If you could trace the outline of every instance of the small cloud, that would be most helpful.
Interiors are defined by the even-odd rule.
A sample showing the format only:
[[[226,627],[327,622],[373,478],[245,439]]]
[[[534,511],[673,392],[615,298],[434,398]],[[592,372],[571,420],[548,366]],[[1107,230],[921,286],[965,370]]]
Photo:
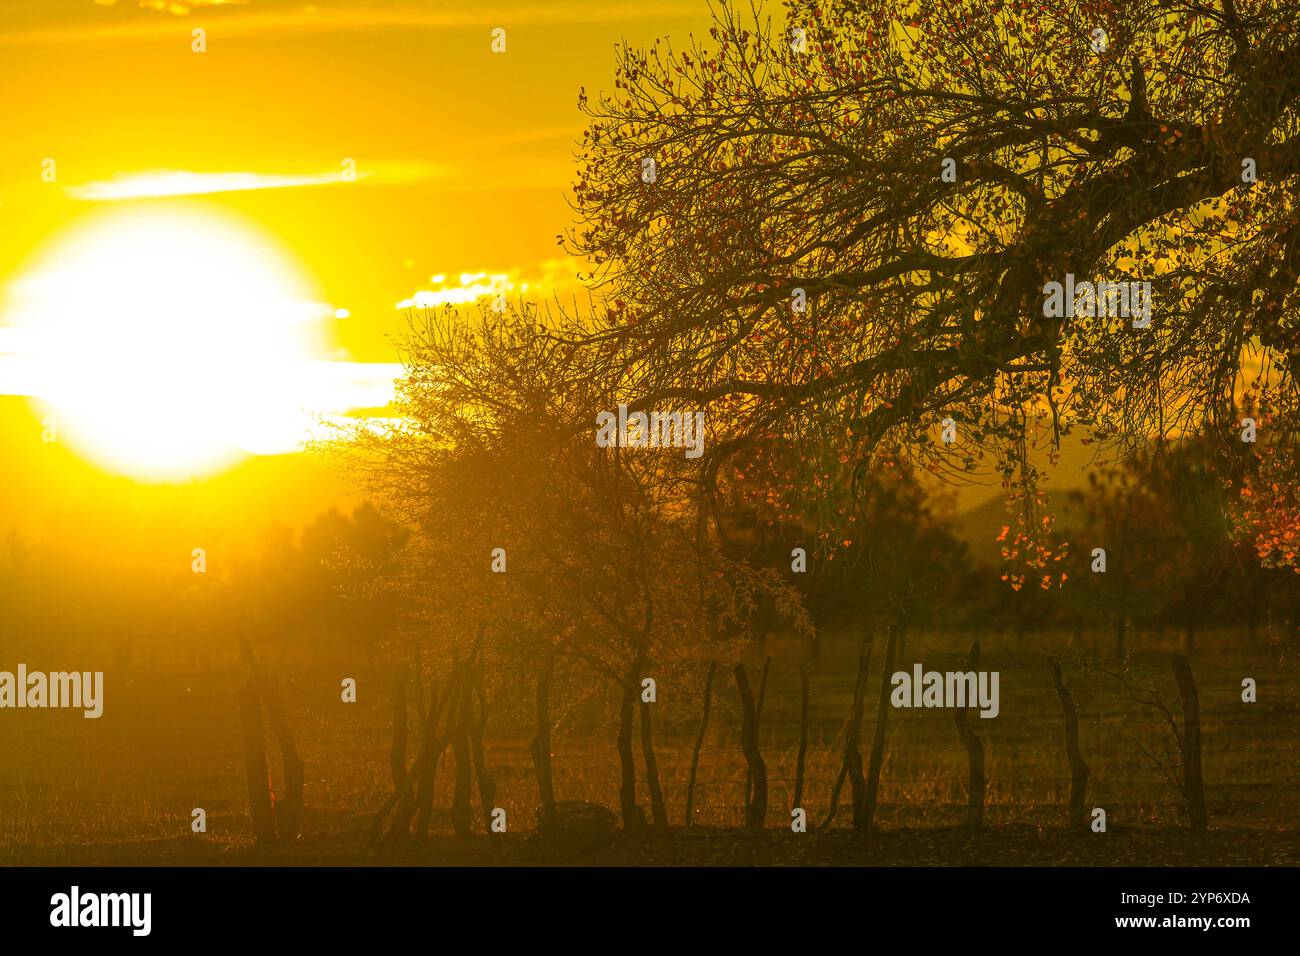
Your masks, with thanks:
[[[69,187],[65,190],[72,198],[84,201],[117,201],[147,198],[170,197],[244,191],[350,184],[340,167],[338,171],[304,174],[270,174],[250,172],[198,172],[175,170],[160,170],[118,176],[110,180],[96,181]],[[393,184],[414,182],[434,177],[440,171],[435,167],[424,164],[383,163],[359,167],[355,173],[356,180]]]
[[[521,298],[536,301],[576,291],[582,287],[582,282],[578,277],[582,261],[571,257],[547,259],[527,270],[516,268],[500,271],[483,271],[450,276],[440,273],[430,277],[431,288],[418,291],[411,297],[396,303],[396,309],[401,310],[472,304],[482,299],[504,295],[509,301]]]
[[[458,283],[448,283],[444,278],[441,282],[435,281],[435,288],[416,292],[413,297],[399,302],[396,307],[400,310],[412,308],[432,308],[447,305],[460,305],[472,303],[484,297],[494,297],[500,294],[509,294],[517,285],[511,273],[496,273],[461,273]]]
[[[333,304],[305,300],[286,304],[284,308],[284,313],[286,320],[302,323],[312,323],[349,317],[350,313],[347,309],[337,308]]]

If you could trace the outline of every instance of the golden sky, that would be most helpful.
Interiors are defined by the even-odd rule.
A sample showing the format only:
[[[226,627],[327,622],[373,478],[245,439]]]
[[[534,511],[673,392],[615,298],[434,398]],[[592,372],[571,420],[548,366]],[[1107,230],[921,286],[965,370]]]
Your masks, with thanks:
[[[371,406],[385,393],[396,356],[390,337],[403,328],[402,305],[465,301],[492,290],[573,291],[575,264],[564,259],[555,238],[568,224],[573,145],[584,129],[576,94],[610,87],[616,43],[706,32],[710,19],[704,1],[484,3],[449,0],[322,0],[309,4],[279,0],[6,0],[0,7],[3,149],[0,162],[0,454],[7,475],[0,527],[28,522],[107,481],[180,479],[187,464],[209,479],[192,488],[214,501],[235,486],[276,514],[316,508],[338,492],[325,470],[296,456],[257,457],[281,448],[300,408],[329,415]],[[227,419],[240,425],[221,440],[241,446],[237,456],[205,455],[204,436],[223,430]],[[62,401],[52,442],[46,405],[30,402],[33,394]],[[169,360],[173,349],[202,357],[201,367]],[[276,503],[270,489],[286,483],[301,490]],[[258,384],[281,369],[279,393]],[[505,30],[505,53],[491,49],[496,28]],[[195,53],[195,29],[202,30],[206,50]]]

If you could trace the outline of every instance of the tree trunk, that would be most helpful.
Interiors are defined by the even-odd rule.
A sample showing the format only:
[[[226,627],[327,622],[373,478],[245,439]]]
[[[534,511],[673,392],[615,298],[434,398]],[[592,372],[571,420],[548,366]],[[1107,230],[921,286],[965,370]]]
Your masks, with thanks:
[[[855,784],[855,813],[857,813],[857,795],[861,790],[861,761],[857,749],[857,737],[864,707],[865,682],[869,666],[873,638],[869,635],[860,644],[858,666],[850,714],[845,726],[845,743],[840,771],[833,786],[828,814],[818,829],[826,829],[832,824],[837,812],[843,784],[855,765],[857,769]]]
[[[757,711],[748,679],[743,664],[738,664],[733,671],[742,708],[742,748],[747,761],[749,777],[752,782],[752,796],[745,806],[746,829],[753,833],[761,831],[765,822],[767,799],[767,776],[766,767],[758,747],[757,734]]]
[[[470,741],[473,759],[474,773],[478,786],[484,823],[490,836],[494,832],[491,827],[491,817],[495,805],[496,785],[487,767],[483,742],[488,715],[488,710],[483,682],[483,672],[481,663],[475,667],[473,675],[473,687],[478,700],[479,714],[477,722],[470,721]]]
[[[1065,747],[1071,775],[1071,785],[1068,816],[1068,828],[1081,831],[1087,828],[1086,792],[1089,775],[1089,767],[1081,756],[1077,715],[1072,696],[1064,685],[1062,672],[1057,660],[1049,656],[1047,660],[1052,672],[1054,686],[1062,707],[1065,731]]]
[[[890,704],[890,686],[901,628],[889,626],[884,661],[882,667],[876,715],[863,809],[862,832],[873,833],[879,784],[884,758],[884,748]]]
[[[862,767],[860,744],[861,725],[865,708],[865,692],[873,638],[868,637],[860,653],[858,674],[856,679],[850,726],[846,738],[843,758],[845,771],[851,786],[853,811],[852,818],[855,832],[865,832],[866,785]]]
[[[538,676],[536,692],[536,711],[537,733],[530,746],[537,778],[543,818],[553,814],[555,805],[552,770],[549,707],[549,695],[553,673],[554,657],[548,654],[544,665]]]
[[[455,764],[455,785],[451,815],[453,827],[457,835],[465,838],[472,834],[471,765],[469,735],[472,716],[472,694],[467,664],[461,668],[458,708],[450,715],[455,724],[452,745]]]
[[[445,694],[439,696],[436,684],[431,688],[428,709],[421,703],[419,709],[424,715],[420,723],[421,729],[420,748],[403,781],[378,812],[372,825],[371,842],[379,841],[387,813],[395,808],[394,818],[384,838],[391,842],[403,842],[411,837],[411,822],[418,812],[417,829],[422,835],[427,834],[436,760],[447,742],[447,737],[435,743],[436,725],[452,691],[450,686]]]
[[[1183,716],[1182,762],[1183,768],[1183,789],[1188,809],[1190,825],[1193,832],[1199,834],[1204,833],[1208,826],[1208,813],[1202,771],[1202,753],[1199,696],[1187,658],[1178,654],[1173,661],[1174,674],[1182,704]]]
[[[415,816],[415,831],[418,838],[427,839],[431,822],[438,761],[451,737],[459,698],[460,686],[454,673],[440,693],[436,686],[430,690],[429,714],[422,736],[421,751],[427,758],[420,764],[416,779],[415,801],[411,809]],[[439,746],[436,735],[439,717],[444,711],[447,715],[447,733]],[[409,817],[405,822],[409,828]]]
[[[756,747],[761,725],[761,720],[770,665],[770,656],[765,657],[763,669],[761,673],[759,690],[755,708],[755,733]],[[753,782],[752,771],[747,769],[744,797],[744,806],[748,807],[751,801],[751,791]]]
[[[802,809],[802,804],[808,736],[809,679],[806,664],[801,664],[799,669],[800,687],[799,745],[797,755],[793,807]]]
[[[983,828],[984,799],[986,783],[984,773],[984,753],[982,743],[969,725],[967,707],[960,707],[955,712],[955,721],[958,733],[968,752],[969,765],[967,826],[973,833]],[[968,670],[976,671],[979,665],[980,646],[978,640],[972,646],[968,662]]]
[[[706,735],[710,712],[712,687],[716,669],[716,660],[709,663],[704,689],[704,700],[701,726],[693,750],[686,796],[685,826],[689,828],[694,826],[694,796],[701,749]]]
[[[276,807],[276,826],[278,841],[290,843],[298,839],[305,779],[305,767],[297,752],[295,740],[290,730],[276,681],[271,680],[263,691],[270,724],[279,744],[285,779],[285,792],[283,798]]]
[[[625,834],[636,834],[640,832],[643,820],[636,796],[635,767],[632,743],[632,733],[639,682],[639,662],[633,664],[623,682],[617,745],[620,761],[621,778],[620,799],[623,827]]]
[[[305,769],[297,751],[295,741],[289,726],[276,681],[265,673],[246,638],[240,638],[241,652],[252,675],[254,684],[267,711],[268,720],[279,745],[285,781],[285,793],[279,804],[274,806],[275,829],[279,841],[289,843],[295,841],[299,834],[299,824],[303,801]]]
[[[408,742],[408,717],[407,694],[408,672],[403,666],[394,676],[392,692],[393,718],[393,736],[390,757],[390,764],[394,788],[400,787],[406,776],[406,757]]]
[[[239,703],[248,792],[255,844],[263,845],[274,843],[276,834],[275,821],[269,789],[269,774],[265,750],[259,698],[256,688],[250,685],[241,688],[239,692]]]
[[[652,731],[651,705],[642,698],[639,703],[640,733],[645,769],[646,784],[650,799],[652,819],[655,832],[663,836],[668,830],[668,821],[660,781],[657,761],[653,746]]]

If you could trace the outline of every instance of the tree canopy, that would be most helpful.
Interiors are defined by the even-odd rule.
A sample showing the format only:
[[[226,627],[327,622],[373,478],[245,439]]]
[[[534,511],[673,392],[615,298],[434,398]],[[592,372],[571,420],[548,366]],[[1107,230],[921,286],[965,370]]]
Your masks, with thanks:
[[[775,436],[802,442],[810,459],[861,470],[883,449],[920,459],[934,470],[967,470],[989,455],[1000,465],[1024,460],[1026,428],[1036,422],[1051,438],[1078,427],[1125,448],[1200,432],[1233,441],[1244,394],[1274,410],[1276,432],[1290,435],[1295,402],[1292,364],[1299,348],[1295,285],[1300,222],[1294,196],[1300,161],[1294,105],[1300,89],[1300,3],[1071,2],[795,0],[782,24],[761,8],[718,4],[708,39],[620,50],[614,91],[580,100],[590,117],[575,187],[578,222],[566,241],[594,264],[593,280],[609,299],[588,339],[606,344],[599,373],[647,406],[677,398],[709,409],[714,459]],[[1081,282],[1151,282],[1151,322],[1137,329],[1124,316],[1044,315],[1045,288],[1069,275]],[[935,440],[945,417],[957,423],[958,442]]]

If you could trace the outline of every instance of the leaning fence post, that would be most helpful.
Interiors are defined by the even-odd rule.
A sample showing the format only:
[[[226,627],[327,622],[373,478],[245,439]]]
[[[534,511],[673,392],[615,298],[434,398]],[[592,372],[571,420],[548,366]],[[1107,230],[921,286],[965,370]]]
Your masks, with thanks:
[[[268,771],[258,693],[255,687],[248,685],[239,690],[239,704],[250,808],[255,842],[259,844],[269,844],[275,841],[276,829],[268,782]]]
[[[289,726],[276,680],[268,678],[263,681],[262,694],[267,710],[269,722],[279,744],[285,777],[285,795],[276,809],[276,822],[278,838],[283,842],[292,842],[298,838],[305,778],[305,767],[297,751],[295,741]]]
[[[274,832],[282,842],[291,842],[297,839],[302,808],[305,774],[304,765],[297,751],[295,742],[278,689],[278,682],[264,671],[247,638],[241,635],[239,642],[241,653],[252,676],[253,687],[265,706],[269,722],[279,744],[285,781],[285,793],[278,805],[273,805]],[[265,752],[262,744],[262,759],[265,764]],[[260,718],[258,722],[260,740]]]

